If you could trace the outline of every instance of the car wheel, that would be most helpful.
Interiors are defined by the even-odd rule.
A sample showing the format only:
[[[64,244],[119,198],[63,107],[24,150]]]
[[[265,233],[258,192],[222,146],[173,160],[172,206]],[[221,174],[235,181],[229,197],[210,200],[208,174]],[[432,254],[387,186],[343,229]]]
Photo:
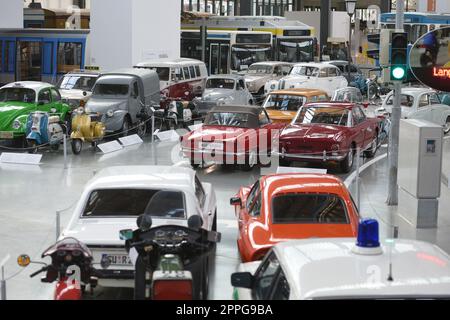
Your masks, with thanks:
[[[83,143],[81,139],[73,139],[71,143],[72,151],[75,155],[77,155],[81,153]]]
[[[130,127],[130,122],[128,118],[126,117],[125,117],[121,128],[120,131],[120,135],[121,137],[125,137],[128,136],[129,131]]]
[[[143,138],[147,132],[147,124],[145,122],[141,121],[139,121],[138,125],[137,123],[136,133],[139,137]]]
[[[56,144],[51,144],[50,147],[53,151],[58,151],[60,147],[60,143],[54,143]]]
[[[354,155],[353,145],[344,159],[340,164],[341,170],[344,173],[349,173],[352,169],[353,168],[355,153]]]
[[[375,134],[377,135],[376,137],[372,142],[370,148],[368,150],[364,151],[364,156],[367,158],[373,158],[375,155],[377,151],[378,147],[378,133]]]
[[[444,126],[444,134],[446,134],[450,133],[450,117],[448,117]]]

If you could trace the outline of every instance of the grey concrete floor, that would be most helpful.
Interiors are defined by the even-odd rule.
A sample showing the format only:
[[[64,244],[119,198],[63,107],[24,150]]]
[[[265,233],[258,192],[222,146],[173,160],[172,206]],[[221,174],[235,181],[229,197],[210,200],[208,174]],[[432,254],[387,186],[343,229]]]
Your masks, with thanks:
[[[8,299],[51,299],[54,286],[40,283],[38,277],[30,279],[29,275],[39,267],[31,267],[21,270],[16,264],[16,257],[25,252],[38,261],[41,253],[56,240],[55,221],[56,211],[61,211],[62,226],[67,223],[71,215],[73,207],[82,191],[85,184],[96,171],[109,166],[120,165],[169,165],[182,159],[176,157],[180,146],[174,142],[165,142],[149,143],[147,138],[144,143],[121,151],[105,155],[93,150],[85,149],[80,156],[74,156],[69,151],[67,169],[64,169],[64,158],[61,151],[57,152],[43,150],[43,157],[41,166],[0,165],[0,240],[0,262],[8,253],[12,258],[6,263],[7,289]],[[197,170],[201,180],[212,183],[216,191],[218,204],[218,228],[222,235],[222,241],[218,246],[214,265],[211,270],[210,299],[231,299],[232,289],[230,283],[230,274],[235,271],[240,261],[236,247],[237,227],[233,209],[229,204],[229,198],[237,192],[240,186],[252,184],[261,174],[260,168],[256,168],[250,172],[226,170],[219,165]],[[132,299],[132,291],[96,288],[94,298],[101,299]],[[371,175],[370,181],[376,182],[383,169],[381,160],[374,170],[368,170],[364,173]],[[348,175],[341,175],[337,169],[329,167],[329,173],[336,174],[344,180]],[[385,153],[385,148],[381,148],[377,155]],[[364,191],[371,193],[379,190],[375,189]],[[367,207],[363,199],[363,208]],[[373,212],[368,212],[367,216],[371,216]]]

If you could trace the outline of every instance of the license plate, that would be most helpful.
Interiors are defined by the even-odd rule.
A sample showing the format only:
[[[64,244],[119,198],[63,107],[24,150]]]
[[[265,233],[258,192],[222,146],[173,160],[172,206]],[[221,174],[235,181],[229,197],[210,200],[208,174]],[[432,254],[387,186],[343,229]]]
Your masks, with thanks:
[[[13,132],[7,132],[1,131],[0,134],[0,139],[13,139],[14,135],[13,137]]]
[[[102,254],[102,257],[107,257],[112,265],[122,265],[126,266],[128,265],[132,265],[131,261],[128,255],[114,254]]]
[[[223,143],[209,143],[203,142],[202,147],[203,145],[203,149],[210,150],[223,150]]]

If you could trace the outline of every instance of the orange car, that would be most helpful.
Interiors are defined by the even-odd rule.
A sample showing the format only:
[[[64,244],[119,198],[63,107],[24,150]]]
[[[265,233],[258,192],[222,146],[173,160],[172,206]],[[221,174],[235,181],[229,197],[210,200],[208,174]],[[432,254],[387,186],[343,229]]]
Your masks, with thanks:
[[[263,106],[266,110],[272,122],[280,122],[289,124],[295,116],[299,108],[306,103],[317,102],[322,102],[329,101],[330,99],[326,92],[317,89],[297,88],[289,89],[273,91],[269,93],[264,102]]]
[[[356,237],[359,219],[359,214],[348,190],[341,180],[337,177],[325,174],[311,174],[297,173],[293,174],[278,174],[261,177],[252,187],[242,187],[237,195],[229,201],[234,206],[239,226],[238,247],[243,263],[262,259],[269,249],[279,242],[294,239],[323,238]]]

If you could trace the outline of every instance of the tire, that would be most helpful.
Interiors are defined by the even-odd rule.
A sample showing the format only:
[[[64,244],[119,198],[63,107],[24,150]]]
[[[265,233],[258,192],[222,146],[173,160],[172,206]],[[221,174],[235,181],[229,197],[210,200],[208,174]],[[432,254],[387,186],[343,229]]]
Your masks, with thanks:
[[[130,121],[128,117],[125,117],[121,128],[119,132],[120,133],[120,137],[124,137],[128,136],[130,127]]]
[[[379,140],[378,136],[378,132],[376,132],[376,137],[372,142],[370,147],[368,150],[364,151],[364,156],[367,158],[373,158],[375,155],[378,149],[378,144]]]
[[[450,117],[448,117],[444,126],[444,134],[446,134],[450,133]]]
[[[50,145],[50,148],[54,151],[58,151],[60,147],[60,145],[61,144],[58,143]]]
[[[354,163],[354,159],[355,155],[354,150],[353,144],[348,154],[340,164],[340,168],[343,173],[348,173],[352,170]]]
[[[145,122],[140,122],[142,121],[138,122],[136,130],[136,134],[141,138],[142,138],[146,135],[147,131],[147,126]]]
[[[79,155],[81,153],[82,149],[83,141],[80,139],[73,139],[71,143],[72,151],[75,155]]]

